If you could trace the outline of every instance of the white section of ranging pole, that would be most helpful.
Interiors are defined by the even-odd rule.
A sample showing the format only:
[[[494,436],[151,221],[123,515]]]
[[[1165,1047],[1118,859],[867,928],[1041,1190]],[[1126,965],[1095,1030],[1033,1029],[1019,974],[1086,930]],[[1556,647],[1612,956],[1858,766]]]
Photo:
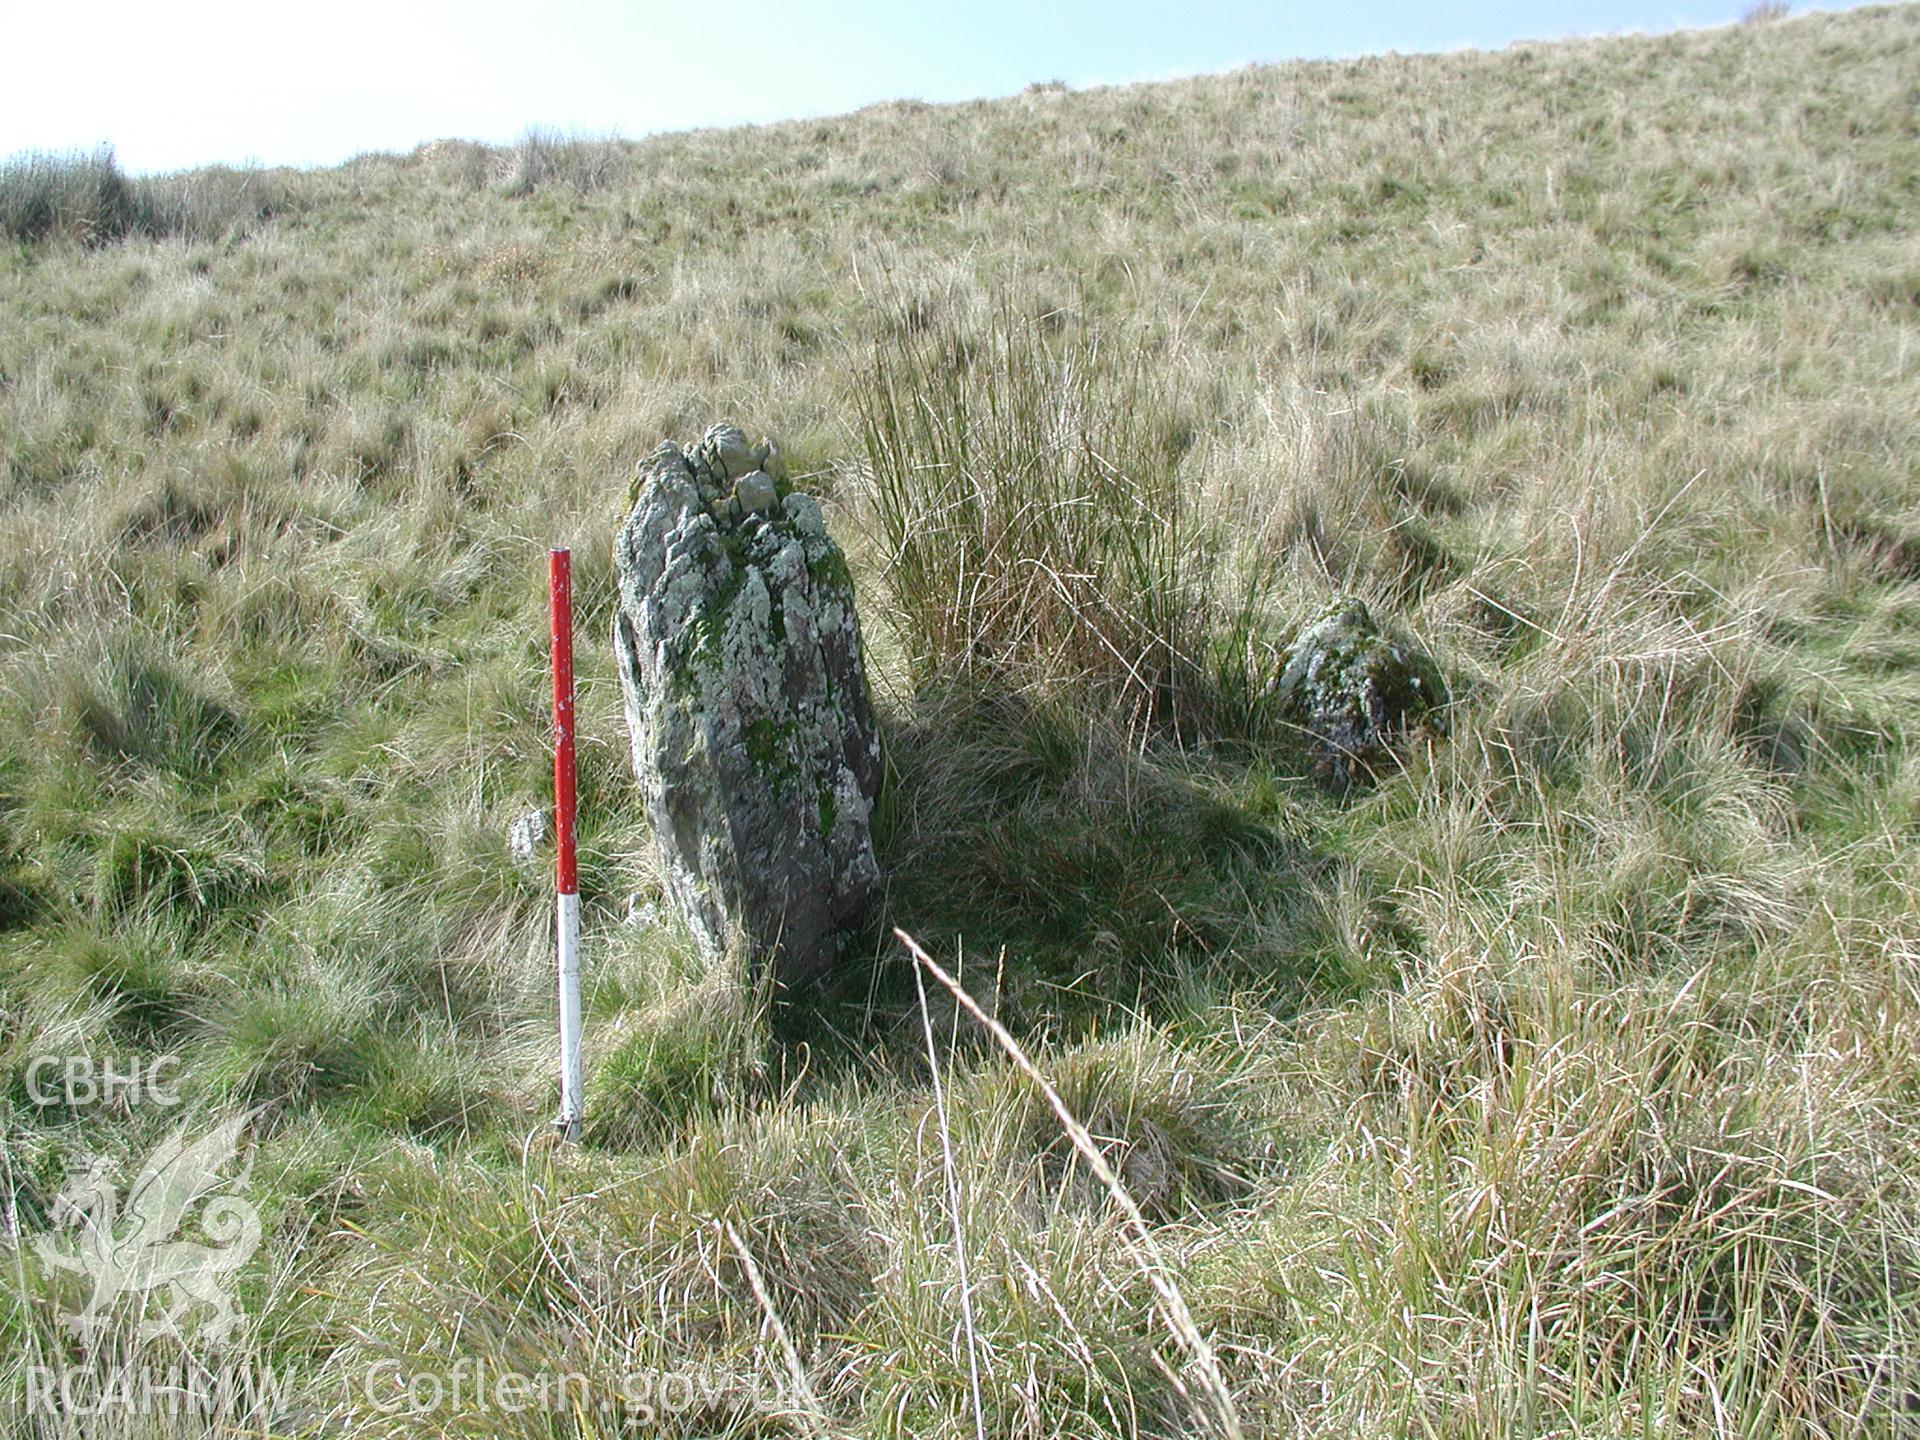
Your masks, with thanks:
[[[561,1103],[557,1127],[569,1141],[578,1138],[582,1106],[583,1079],[581,1042],[582,1024],[580,990],[580,910],[578,893],[562,893],[557,896],[557,915],[560,1047],[561,1051]]]

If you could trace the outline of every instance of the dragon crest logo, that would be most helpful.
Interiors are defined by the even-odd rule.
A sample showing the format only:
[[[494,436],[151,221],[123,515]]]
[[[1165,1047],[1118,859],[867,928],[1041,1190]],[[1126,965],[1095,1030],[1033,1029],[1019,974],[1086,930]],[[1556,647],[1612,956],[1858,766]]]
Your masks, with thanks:
[[[191,1139],[183,1125],[147,1157],[123,1205],[102,1160],[71,1176],[51,1210],[59,1234],[37,1238],[34,1248],[49,1266],[88,1278],[93,1290],[83,1306],[65,1317],[68,1329],[83,1340],[92,1340],[122,1303],[138,1307],[141,1337],[183,1336],[188,1327],[215,1343],[227,1339],[240,1314],[228,1289],[233,1275],[258,1249],[262,1230],[256,1208],[234,1191],[245,1186],[246,1172],[222,1181],[219,1172],[233,1160],[250,1113],[227,1120],[202,1138]],[[174,1238],[191,1215],[210,1244]],[[160,1314],[148,1319],[148,1310],[157,1296],[163,1302]],[[205,1306],[212,1313],[195,1317],[195,1306]]]

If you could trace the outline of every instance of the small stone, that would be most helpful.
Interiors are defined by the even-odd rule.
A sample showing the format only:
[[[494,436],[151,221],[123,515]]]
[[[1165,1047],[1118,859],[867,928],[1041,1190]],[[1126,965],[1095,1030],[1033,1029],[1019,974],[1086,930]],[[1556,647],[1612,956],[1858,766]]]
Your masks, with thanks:
[[[1434,661],[1407,639],[1382,631],[1360,599],[1348,596],[1330,606],[1304,628],[1289,648],[1276,690],[1283,712],[1299,724],[1308,737],[1316,773],[1340,787],[1372,779],[1395,764],[1395,747],[1412,731],[1446,734],[1447,687]]]
[[[537,809],[528,812],[511,823],[507,835],[509,853],[516,862],[523,864],[531,863],[547,834],[547,817],[544,810]]]
[[[763,471],[755,470],[740,478],[736,486],[736,498],[743,511],[750,513],[771,510],[778,498],[773,480]]]

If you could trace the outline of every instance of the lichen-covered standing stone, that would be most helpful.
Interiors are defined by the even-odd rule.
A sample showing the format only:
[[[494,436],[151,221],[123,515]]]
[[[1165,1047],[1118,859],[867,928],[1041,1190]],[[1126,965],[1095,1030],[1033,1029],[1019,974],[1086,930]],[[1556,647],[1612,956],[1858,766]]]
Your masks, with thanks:
[[[789,490],[777,449],[767,442],[753,447],[734,426],[717,426],[686,452],[666,441],[643,464],[614,550],[619,589],[614,639],[637,778],[659,843],[666,893],[701,943],[717,953],[742,942],[788,987],[802,986],[833,966],[844,932],[859,924],[880,881],[869,824],[882,769],[849,573],[814,498]]]
[[[1317,773],[1340,787],[1372,778],[1393,762],[1395,745],[1416,728],[1444,735],[1449,697],[1443,678],[1432,659],[1406,639],[1381,631],[1362,601],[1349,597],[1339,600],[1304,627],[1287,652],[1277,687],[1283,711],[1306,731]]]

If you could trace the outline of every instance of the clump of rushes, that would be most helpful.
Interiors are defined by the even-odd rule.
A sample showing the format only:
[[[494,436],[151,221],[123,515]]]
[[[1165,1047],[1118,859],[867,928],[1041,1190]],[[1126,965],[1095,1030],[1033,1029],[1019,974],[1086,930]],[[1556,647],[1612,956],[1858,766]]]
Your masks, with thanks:
[[[1200,436],[1190,403],[1175,380],[1135,353],[1051,315],[1029,320],[1003,305],[978,323],[905,305],[875,343],[855,400],[869,488],[865,514],[880,554],[888,608],[920,677],[998,675],[1015,685],[1039,679],[1078,685],[1110,699],[1143,729],[1197,734],[1245,729],[1262,702],[1251,651],[1254,590],[1233,583],[1215,517],[1199,502],[1189,455]]]
[[[111,146],[89,151],[23,153],[0,163],[0,236],[28,243],[60,238],[94,247],[131,236],[156,237],[176,235],[208,241],[272,215],[282,202],[278,184],[257,172],[219,167],[151,179],[130,178],[121,171]]]

